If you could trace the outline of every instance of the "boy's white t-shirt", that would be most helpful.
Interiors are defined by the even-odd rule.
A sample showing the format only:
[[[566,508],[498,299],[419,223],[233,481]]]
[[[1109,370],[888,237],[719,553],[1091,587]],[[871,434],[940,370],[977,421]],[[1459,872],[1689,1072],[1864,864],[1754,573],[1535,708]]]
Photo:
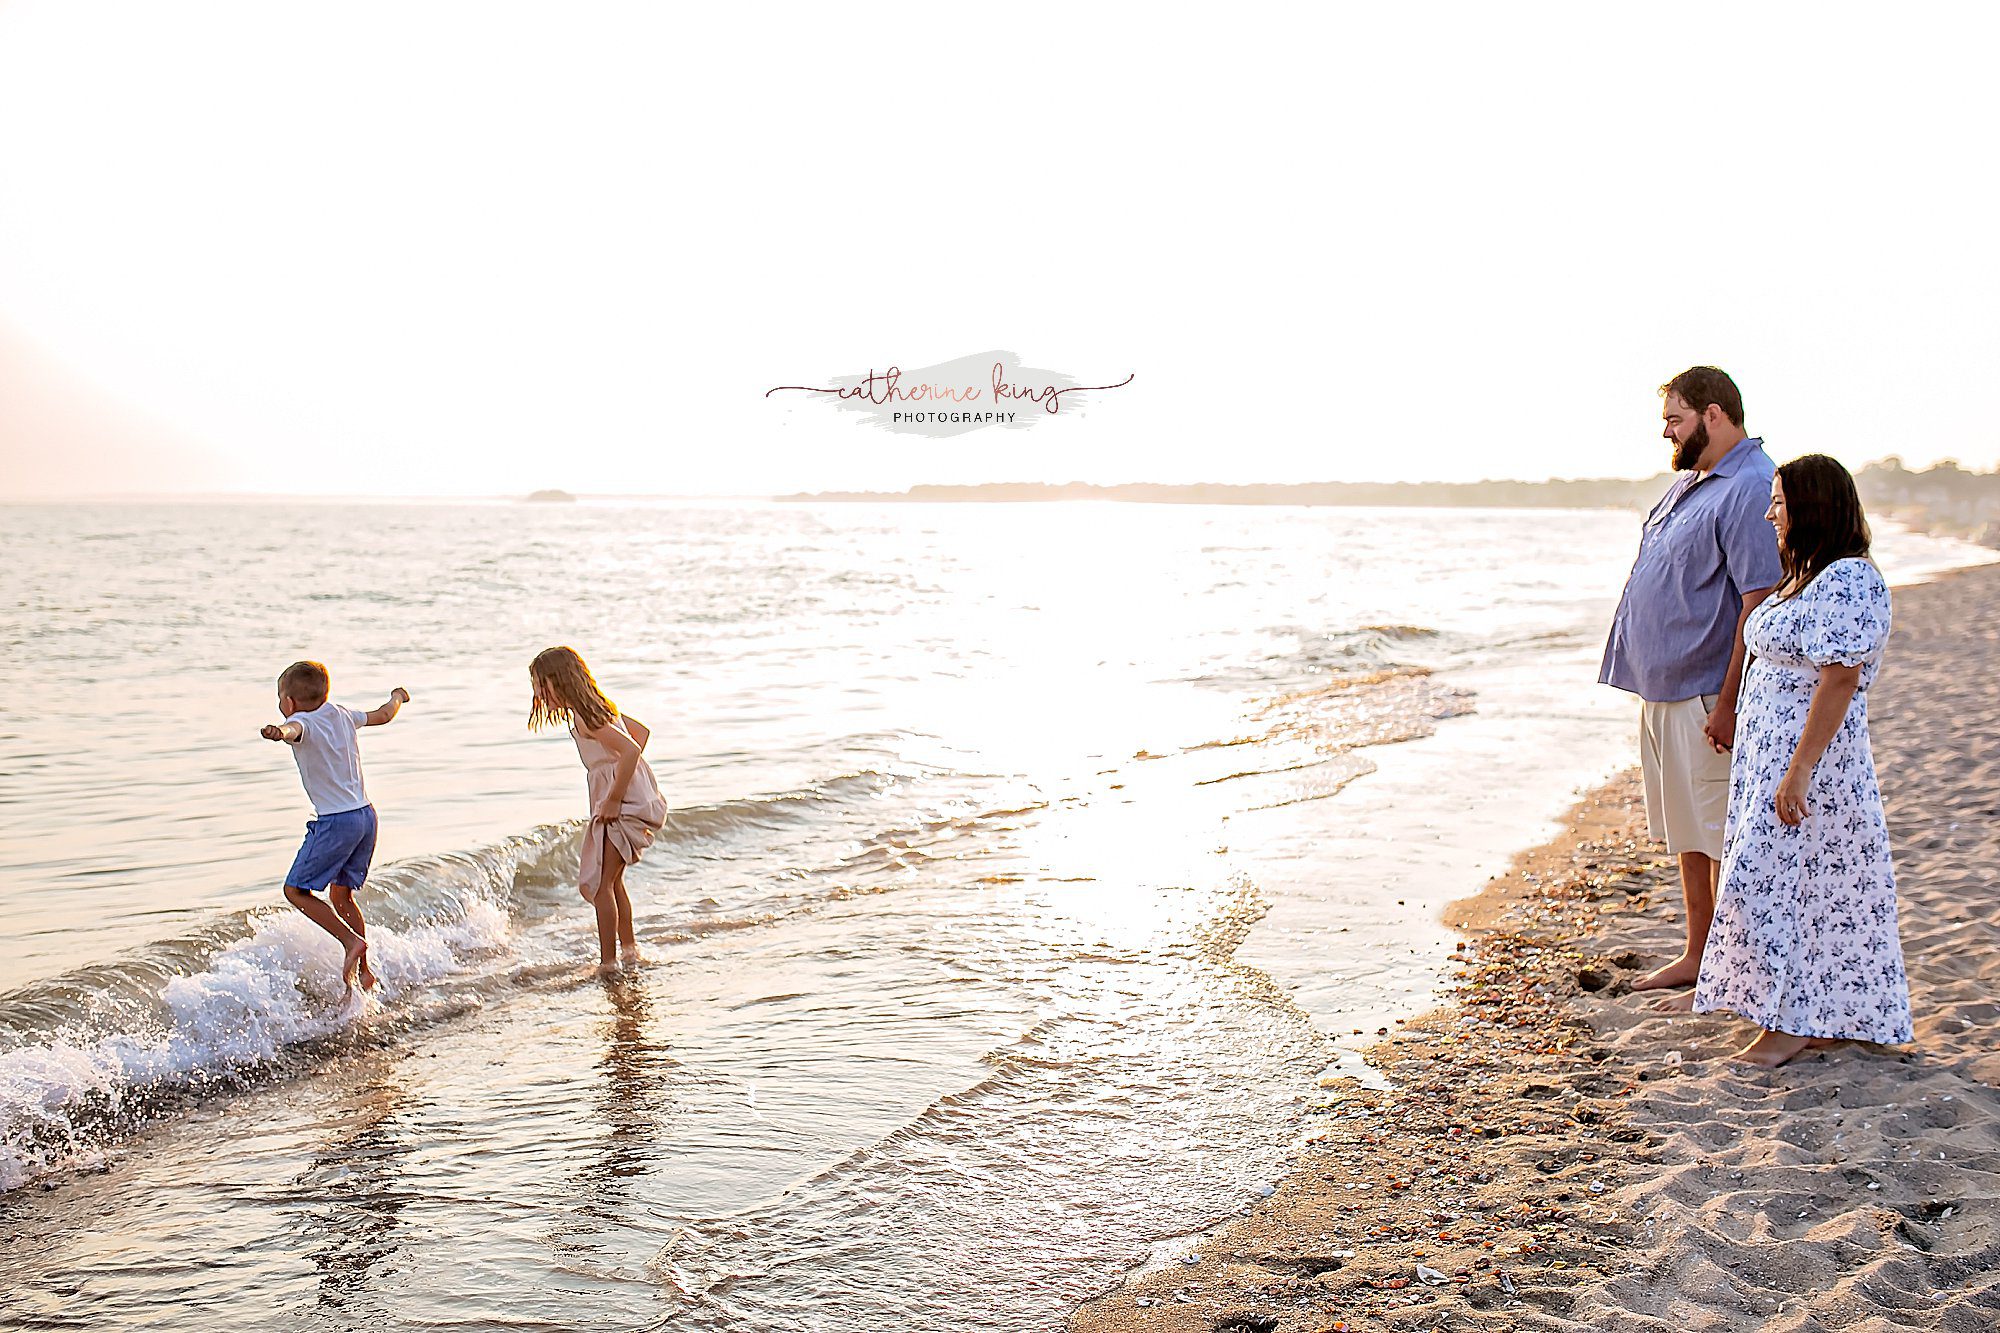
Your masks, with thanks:
[[[291,746],[305,790],[317,816],[325,816],[359,809],[369,804],[363,783],[357,731],[366,724],[366,712],[329,702],[312,711],[295,713],[287,720],[301,725],[302,738]]]

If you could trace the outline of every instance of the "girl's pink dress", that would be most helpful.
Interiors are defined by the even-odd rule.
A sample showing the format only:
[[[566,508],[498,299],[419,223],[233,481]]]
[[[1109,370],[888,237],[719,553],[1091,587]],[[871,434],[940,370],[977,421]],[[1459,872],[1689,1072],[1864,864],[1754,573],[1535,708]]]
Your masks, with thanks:
[[[637,860],[663,826],[668,806],[658,789],[652,771],[642,755],[627,787],[617,820],[609,822],[592,821],[583,832],[579,886],[584,901],[593,903],[609,864],[629,864]],[[613,785],[618,756],[611,748],[572,726],[571,732],[588,775],[589,809],[594,812]],[[614,717],[610,725],[629,736],[622,719]]]

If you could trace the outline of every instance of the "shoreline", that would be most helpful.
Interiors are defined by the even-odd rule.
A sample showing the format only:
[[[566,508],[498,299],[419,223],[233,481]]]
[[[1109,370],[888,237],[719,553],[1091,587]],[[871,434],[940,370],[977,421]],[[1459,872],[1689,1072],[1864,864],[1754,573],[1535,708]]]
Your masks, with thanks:
[[[1634,1144],[1623,1116],[1627,1080],[1598,1071],[1603,1055],[1561,1008],[1587,961],[1545,931],[1566,904],[1564,871],[1572,871],[1644,896],[1666,886],[1666,865],[1631,839],[1637,778],[1628,772],[1577,803],[1555,839],[1520,855],[1478,895],[1447,908],[1446,923],[1475,937],[1456,949],[1460,963],[1436,1006],[1398,1025],[1366,1051],[1368,1062],[1390,1081],[1385,1089],[1335,1077],[1310,1111],[1294,1169],[1251,1213],[1174,1244],[1165,1261],[1130,1272],[1121,1286],[1078,1309],[1069,1325],[1077,1333],[1214,1329],[1276,1330],[1392,1327],[1381,1320],[1399,1313],[1435,1312],[1446,1287],[1454,1304],[1493,1310],[1588,1273],[1613,1273],[1629,1238],[1613,1210],[1591,1208],[1611,1158]],[[1558,1100],[1562,1083],[1573,1083],[1578,1096]]]
[[[1228,827],[1232,870],[1255,882],[1264,909],[1236,947],[1231,960],[1263,974],[1312,1022],[1330,1046],[1334,1069],[1379,1087],[1386,1081],[1364,1058],[1380,1026],[1413,1019],[1435,1005],[1455,961],[1456,934],[1444,916],[1463,889],[1505,871],[1518,854],[1560,830],[1577,798],[1618,772],[1628,728],[1624,708],[1574,707],[1541,686],[1527,660],[1454,666],[1436,677],[1470,700],[1424,735],[1356,750],[1369,768],[1340,791],[1338,800],[1232,815]],[[1561,660],[1581,668],[1582,654],[1564,647]],[[1502,773],[1514,780],[1482,783],[1475,775]],[[1438,792],[1454,789],[1455,800],[1438,801]]]
[[[1896,590],[1896,632],[1870,700],[1872,736],[1894,844],[1918,1038],[1908,1047],[1841,1046],[1766,1073],[1726,1064],[1748,1026],[1725,1015],[1654,1016],[1629,989],[1630,980],[1679,949],[1680,891],[1670,859],[1646,838],[1635,770],[1596,789],[1574,807],[1561,832],[1445,913],[1463,961],[1431,1008],[1380,1039],[1366,1054],[1390,1087],[1327,1077],[1288,1175],[1248,1213],[1155,1247],[1155,1258],[1071,1314],[1071,1333],[1337,1333],[1365,1329],[1539,1329],[1992,1328],[2000,1303],[2000,1055],[1993,1050],[2000,968],[1995,882],[1981,873],[1999,851],[2000,759],[1976,759],[1957,738],[2000,728],[2000,704],[1979,691],[1980,670],[1999,648],[2000,568],[1948,571]]]

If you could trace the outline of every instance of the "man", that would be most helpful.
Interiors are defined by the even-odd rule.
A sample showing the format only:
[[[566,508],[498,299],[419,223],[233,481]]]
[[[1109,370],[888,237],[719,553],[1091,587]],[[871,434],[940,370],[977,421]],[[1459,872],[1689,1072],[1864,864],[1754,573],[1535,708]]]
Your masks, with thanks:
[[[1686,946],[1681,956],[1632,983],[1639,990],[1690,986],[1696,982],[1714,908],[1728,798],[1729,762],[1745,655],[1742,628],[1749,614],[1780,580],[1782,572],[1774,530],[1764,518],[1775,468],[1758,438],[1745,437],[1741,393],[1724,371],[1706,366],[1691,368],[1662,387],[1664,436],[1673,443],[1673,467],[1682,474],[1644,521],[1641,545],[1610,630],[1599,680],[1641,698],[1640,746],[1649,832],[1678,858],[1686,909]]]

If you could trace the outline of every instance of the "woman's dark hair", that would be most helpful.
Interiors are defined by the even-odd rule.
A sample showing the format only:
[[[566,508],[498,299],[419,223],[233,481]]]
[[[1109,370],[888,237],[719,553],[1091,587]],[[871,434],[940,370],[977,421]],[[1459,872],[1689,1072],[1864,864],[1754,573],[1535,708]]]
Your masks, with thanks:
[[[1795,596],[1829,565],[1838,559],[1869,556],[1870,534],[1854,479],[1842,463],[1824,454],[1808,454],[1782,464],[1776,470],[1785,502],[1788,528],[1779,546],[1784,577],[1780,587],[1782,597]]]

